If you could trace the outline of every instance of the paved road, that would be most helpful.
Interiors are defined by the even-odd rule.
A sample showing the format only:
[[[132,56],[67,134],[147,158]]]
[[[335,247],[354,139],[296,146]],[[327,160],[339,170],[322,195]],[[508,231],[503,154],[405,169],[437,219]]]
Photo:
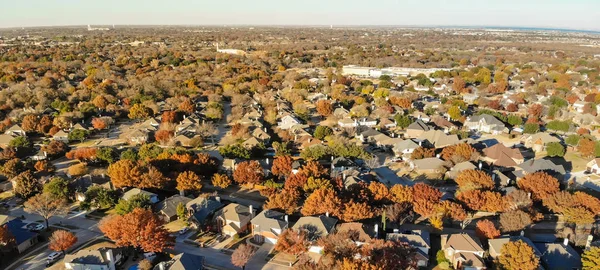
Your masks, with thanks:
[[[70,230],[75,233],[79,241],[73,246],[76,247],[97,237],[104,236],[97,227],[98,221],[94,220],[86,219],[84,211],[78,211],[76,212],[71,212],[65,216],[52,217],[49,221],[50,225],[65,225],[72,228],[77,227],[77,229]],[[45,269],[45,259],[52,251],[47,248],[47,244],[38,249],[29,251],[30,255],[26,256],[24,260],[15,263],[6,269],[31,269],[35,270],[40,269]],[[19,217],[24,215],[25,219],[24,222],[27,223],[37,221],[43,219],[38,216],[25,212],[21,206],[10,209],[10,215]]]

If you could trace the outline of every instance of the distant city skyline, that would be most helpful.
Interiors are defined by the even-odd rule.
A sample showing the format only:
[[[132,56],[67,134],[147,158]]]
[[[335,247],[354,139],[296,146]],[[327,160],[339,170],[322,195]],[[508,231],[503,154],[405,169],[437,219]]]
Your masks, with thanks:
[[[378,25],[395,26],[456,26],[552,28],[600,31],[600,0],[516,0],[494,1],[472,0],[433,0],[411,1],[389,0],[370,1],[346,0],[306,0],[300,1],[248,0],[213,1],[173,0],[169,1],[149,0],[115,0],[93,1],[61,0],[30,0],[26,1],[6,1],[0,11],[0,27],[64,26],[79,25],[256,25],[327,25],[350,26],[357,25],[374,26]]]

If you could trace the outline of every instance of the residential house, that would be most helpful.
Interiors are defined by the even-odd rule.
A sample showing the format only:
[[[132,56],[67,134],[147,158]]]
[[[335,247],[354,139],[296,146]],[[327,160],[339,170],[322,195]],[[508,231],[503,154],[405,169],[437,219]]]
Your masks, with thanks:
[[[336,118],[341,119],[345,118],[349,118],[350,114],[350,112],[344,108],[343,107],[339,107],[334,110],[333,114]]]
[[[402,242],[407,244],[416,249],[417,252],[416,257],[418,267],[427,267],[429,262],[429,251],[431,247],[430,244],[430,236],[428,231],[420,230],[414,230],[409,233],[388,233],[386,236],[386,240],[393,240]]]
[[[381,118],[379,123],[378,125],[380,128],[389,129],[393,128],[397,126],[396,122],[386,117],[382,118]]]
[[[367,117],[363,117],[358,120],[358,125],[361,126],[372,127],[377,125],[377,121],[378,120]]]
[[[67,254],[64,258],[64,264],[66,269],[73,270],[89,269],[92,270],[116,270],[121,261],[125,259],[123,252],[123,249],[119,248],[101,247],[103,248],[91,249],[83,249],[74,254]]]
[[[276,211],[267,209],[262,211],[254,217],[251,221],[252,235],[254,236],[254,240],[259,243],[267,242],[272,244],[276,244],[280,235],[284,230],[288,228],[289,224],[288,220],[288,216],[283,213]]]
[[[446,133],[448,133],[452,131],[457,129],[458,127],[453,123],[441,116],[436,116],[432,117],[432,123],[439,129],[445,132]]]
[[[600,158],[596,158],[594,159],[593,159],[589,162],[588,162],[586,166],[586,170],[590,172],[595,174],[599,174],[600,172]]]
[[[136,145],[142,144],[147,143],[150,137],[149,131],[144,129],[139,129],[133,128],[135,129],[131,129],[122,136],[131,144]]]
[[[477,99],[479,99],[479,95],[477,94],[464,94],[462,95],[463,101],[464,101],[468,104],[474,104]]]
[[[251,136],[255,138],[256,138],[264,143],[266,143],[270,142],[271,137],[266,131],[266,127],[264,130],[260,128],[256,128],[252,131]]]
[[[444,164],[445,166],[445,161],[442,160],[436,157],[431,157],[433,158],[426,158],[418,160],[415,160],[411,161],[410,165],[412,170],[419,174],[430,174],[439,173],[445,169]]]
[[[0,225],[6,225],[11,234],[13,235],[16,243],[16,248],[20,254],[22,253],[38,242],[38,234],[34,232],[31,232],[23,227],[27,226],[21,219],[17,219],[9,216],[2,215],[0,219],[2,222]]]
[[[427,123],[428,122],[432,121],[431,120],[430,116],[420,111],[416,111],[411,114],[411,116],[415,119],[417,119]]]
[[[336,228],[336,233],[352,232],[356,233],[356,239],[352,240],[359,246],[363,244],[367,243],[375,237],[371,236],[376,236],[378,229],[372,228],[367,228],[368,226],[362,223],[358,222],[352,222],[346,223],[338,224]]]
[[[328,215],[323,215],[319,216],[308,216],[302,217],[296,222],[292,228],[297,231],[302,230],[306,232],[307,238],[311,244],[309,248],[309,252],[320,254],[323,249],[322,247],[316,245],[316,241],[322,237],[326,236],[333,232],[338,221],[337,219],[329,217]]]
[[[578,113],[582,113],[584,112],[584,108],[586,104],[586,102],[582,101],[577,101],[572,104],[572,109]]]
[[[562,181],[564,176],[566,172],[563,166],[555,163],[550,160],[544,159],[532,159],[519,164],[513,174],[519,178],[531,173],[542,171],[546,172],[555,177],[560,181]]]
[[[169,261],[161,262],[153,269],[158,270],[201,270],[206,269],[204,265],[205,260],[203,256],[187,253],[183,253],[176,255]]]
[[[541,262],[545,269],[550,270],[566,270],[564,269],[573,270],[582,269],[581,258],[578,252],[572,247],[568,245],[568,241],[566,238],[563,243],[535,243],[535,245],[542,255],[541,258]]]
[[[460,143],[458,136],[454,134],[450,135],[445,134],[443,131],[437,130],[430,130],[424,133],[417,139],[420,141],[426,141],[437,149],[442,148]]]
[[[160,216],[165,222],[169,222],[174,221],[178,218],[177,213],[177,205],[181,204],[185,205],[192,200],[184,196],[178,195],[173,195],[160,202],[155,205],[155,212],[158,212]]]
[[[47,159],[47,155],[46,151],[42,151],[41,148],[35,155],[31,156],[31,159],[35,161],[43,160]]]
[[[66,132],[62,130],[59,130],[58,132],[53,135],[53,140],[58,141],[65,142],[63,143],[67,143],[69,142],[68,135],[70,135]]]
[[[88,131],[89,129],[89,128],[82,125],[82,123],[78,123],[74,125],[73,124],[70,130],[72,131],[75,130],[81,130]]]
[[[151,203],[154,204],[158,202],[159,200],[158,195],[154,193],[142,190],[138,188],[132,188],[123,194],[121,198],[125,200],[129,200],[130,199],[134,196],[139,195],[145,195],[149,197]]]
[[[456,179],[456,178],[460,172],[465,171],[463,170],[477,169],[477,167],[470,161],[465,161],[460,163],[459,163],[451,167],[450,170],[445,173],[445,176],[449,179]]]
[[[351,128],[356,127],[358,126],[358,122],[355,118],[354,120],[348,117],[346,117],[339,120],[338,121],[338,125],[342,128]]]
[[[493,116],[488,114],[482,114],[480,115],[475,115],[467,118],[463,126],[471,130],[474,130],[479,132],[495,134],[508,133],[508,129],[505,124]]]
[[[220,201],[220,197],[213,198],[209,198],[200,196],[190,201],[185,205],[188,212],[189,218],[190,220],[196,227],[201,228],[207,224],[218,210],[225,206]]]
[[[15,137],[20,136],[26,136],[26,132],[18,125],[15,124],[5,131],[5,134],[10,135]]]
[[[196,135],[192,137],[182,134],[178,134],[180,135],[177,135],[171,139],[174,144],[179,146],[186,147],[192,147],[197,146],[196,142],[200,142],[201,141],[201,137],[200,135]]]
[[[426,124],[421,119],[417,119],[416,121],[412,123],[406,128],[405,137],[408,138],[417,138],[421,136],[427,131],[431,130],[433,129]]]
[[[549,143],[556,142],[560,142],[560,139],[546,132],[539,132],[525,137],[524,144],[525,146],[533,149],[533,151],[538,152],[545,151],[546,148]]]
[[[344,157],[338,157],[334,159],[333,159],[331,163],[331,169],[332,173],[337,171],[338,172],[344,171],[348,169],[357,168],[359,167],[356,163],[349,159]]]
[[[489,251],[489,255],[493,260],[502,255],[501,251],[503,246],[509,242],[523,241],[530,246],[533,250],[535,255],[540,259],[542,255],[535,245],[530,239],[523,236],[504,236],[502,237],[488,240]]]
[[[494,164],[495,166],[510,167],[516,166],[524,161],[524,158],[519,149],[515,148],[510,148],[506,147],[503,143],[498,143],[490,147],[485,148],[483,151],[485,157],[483,159]]]
[[[214,215],[215,221],[220,232],[227,235],[232,236],[239,233],[247,231],[249,223],[253,216],[253,212],[252,205],[248,206],[242,205],[235,203],[231,203],[217,211]]]
[[[450,261],[453,268],[456,269],[471,269],[476,270],[487,269],[483,258],[485,252],[477,238],[464,233],[457,233],[455,234],[449,234],[441,235],[441,244],[445,257]]]
[[[416,143],[412,140],[411,139],[407,139],[397,143],[393,146],[393,151],[397,157],[399,157],[403,156],[408,157],[413,153],[415,149],[419,147],[420,145]]]
[[[296,125],[300,125],[301,124],[300,121],[291,115],[288,114],[288,115],[283,116],[278,123],[278,127],[281,129],[285,130],[290,129],[294,126]]]

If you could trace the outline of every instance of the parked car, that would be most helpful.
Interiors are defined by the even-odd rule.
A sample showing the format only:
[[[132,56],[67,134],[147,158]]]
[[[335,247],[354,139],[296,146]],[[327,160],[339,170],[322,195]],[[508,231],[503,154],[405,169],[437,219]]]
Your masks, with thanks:
[[[45,227],[44,225],[39,223],[34,222],[27,225],[26,224],[26,229],[33,232],[38,232],[44,229],[45,229]]]
[[[46,261],[46,267],[50,266],[51,265],[59,259],[62,255],[62,253],[58,252],[53,252],[47,256]]]
[[[183,228],[179,231],[179,235],[182,235],[188,232],[189,231],[189,227],[185,227]]]

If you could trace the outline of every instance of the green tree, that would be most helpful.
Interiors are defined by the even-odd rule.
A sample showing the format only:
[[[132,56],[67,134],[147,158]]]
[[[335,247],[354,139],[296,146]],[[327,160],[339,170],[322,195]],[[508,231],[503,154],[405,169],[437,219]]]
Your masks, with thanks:
[[[85,199],[80,205],[81,209],[88,210],[92,208],[97,208],[104,209],[109,208],[115,205],[117,197],[115,192],[100,186],[91,186],[85,193]]]
[[[317,160],[327,155],[328,153],[328,149],[326,146],[320,145],[315,145],[308,147],[304,148],[300,154],[301,157],[306,160]]]
[[[547,153],[548,156],[553,157],[563,157],[565,154],[565,148],[561,143],[557,142],[552,142],[548,144],[546,149]]]
[[[180,221],[181,220],[187,220],[187,210],[184,204],[180,202],[177,206],[176,211],[177,211],[177,215]]]
[[[515,126],[519,126],[523,123],[523,119],[520,116],[516,115],[509,115],[507,119],[507,121],[510,125]]]
[[[537,133],[539,130],[539,124],[535,123],[526,123],[524,127],[524,133],[531,134]]]
[[[395,121],[397,126],[404,129],[405,128],[409,126],[412,122],[409,116],[407,115],[396,114],[394,118]]]
[[[235,158],[250,159],[251,155],[250,151],[244,147],[240,144],[231,144],[219,148],[219,153],[223,156],[229,158]]]
[[[581,137],[580,135],[572,134],[573,135],[569,135],[565,140],[566,143],[571,146],[577,146]]]
[[[136,151],[132,149],[127,149],[121,153],[120,158],[122,160],[126,160],[137,161],[138,157],[138,155]]]
[[[131,119],[144,119],[150,117],[152,114],[152,110],[141,104],[135,104],[130,108],[128,116]]]
[[[32,146],[31,142],[27,139],[28,138],[23,136],[20,136],[16,137],[9,142],[9,146],[12,147],[24,147],[28,148]]]
[[[314,137],[320,140],[322,140],[326,137],[333,134],[333,130],[330,127],[326,126],[317,126],[314,133]]]
[[[43,192],[46,193],[50,194],[55,197],[69,200],[72,196],[73,192],[70,186],[68,181],[66,179],[59,177],[53,177],[50,182],[46,183],[43,187]]]
[[[77,141],[75,140],[82,142],[86,139],[89,134],[89,131],[80,129],[76,129],[72,131],[71,131],[68,136],[69,141]]]
[[[110,164],[116,161],[117,154],[114,148],[110,147],[102,147],[97,150],[96,154],[96,158],[101,161],[103,161]]]
[[[121,198],[117,204],[116,203],[115,210],[117,214],[122,215],[132,212],[134,209],[139,208],[149,208],[151,205],[150,197],[146,194],[138,194],[131,196],[128,200],[122,199]]]

